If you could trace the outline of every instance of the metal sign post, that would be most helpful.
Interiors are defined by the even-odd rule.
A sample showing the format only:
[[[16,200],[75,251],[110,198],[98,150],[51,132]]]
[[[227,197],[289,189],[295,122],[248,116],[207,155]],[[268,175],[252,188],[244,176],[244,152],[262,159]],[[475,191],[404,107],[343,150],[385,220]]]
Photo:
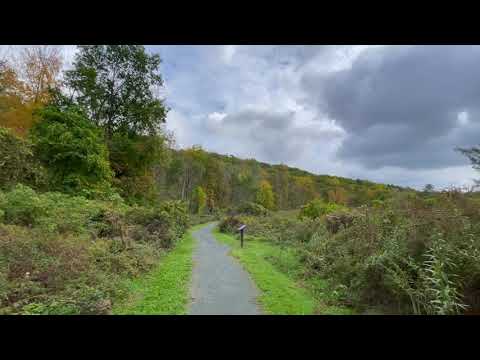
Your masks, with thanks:
[[[246,225],[241,225],[238,229],[238,230],[240,233],[241,244],[241,248],[243,248],[244,231],[244,230],[246,227]]]

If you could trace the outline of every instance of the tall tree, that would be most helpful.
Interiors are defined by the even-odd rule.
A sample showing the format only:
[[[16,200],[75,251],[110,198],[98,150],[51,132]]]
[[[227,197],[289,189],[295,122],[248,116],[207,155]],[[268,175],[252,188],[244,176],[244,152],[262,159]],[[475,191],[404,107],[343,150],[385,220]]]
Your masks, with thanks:
[[[282,164],[276,169],[275,174],[274,190],[277,195],[277,207],[280,209],[287,209],[288,207],[289,180],[288,167]]]
[[[25,93],[29,100],[35,103],[40,103],[44,104],[48,103],[51,97],[51,91],[59,87],[59,77],[63,62],[61,52],[59,47],[42,45],[43,46],[33,46],[24,48],[20,54],[18,63],[20,75],[24,83]]]
[[[218,207],[223,207],[226,203],[227,194],[225,176],[225,168],[222,162],[210,156],[207,159],[205,163],[205,177],[204,181],[207,192],[212,199],[209,203],[214,204]]]
[[[207,195],[201,186],[197,186],[194,190],[192,196],[192,211],[197,214],[201,214],[204,210],[207,203]]]
[[[342,205],[346,205],[348,200],[347,193],[345,189],[341,187],[338,186],[328,191],[327,194],[329,202]]]
[[[28,130],[33,125],[34,119],[33,113],[34,107],[32,103],[27,101],[25,97],[25,88],[24,83],[18,78],[18,73],[8,61],[2,61],[0,64],[0,126],[12,129],[17,135],[25,136]]]
[[[315,189],[315,185],[312,176],[294,176],[293,186],[289,189],[290,191],[289,198],[291,202],[291,207],[297,207],[305,204],[309,201],[313,199],[318,195]]]
[[[187,201],[194,187],[201,183],[202,178],[204,177],[206,160],[207,160],[207,155],[200,146],[194,146],[190,148],[182,151],[181,153],[183,164],[181,167],[182,174],[179,180],[180,184],[180,198]]]
[[[428,193],[430,193],[434,191],[434,185],[432,184],[426,184],[423,189],[423,192]]]
[[[53,92],[58,88],[59,82],[59,77],[62,61],[61,55],[58,48],[46,46],[34,46],[24,48],[17,57],[11,56],[7,59],[3,59],[0,63],[0,125],[14,130],[16,134],[24,136],[33,125],[38,118],[35,116],[35,112],[51,101]]]
[[[478,146],[474,146],[470,148],[456,148],[455,150],[461,153],[467,157],[470,161],[472,165],[473,168],[480,171],[480,147]],[[479,187],[480,185],[480,179],[475,179],[474,182],[475,182],[475,186],[473,187]]]
[[[116,131],[138,134],[154,134],[158,132],[160,124],[165,123],[166,115],[168,110],[161,99],[155,96],[155,90],[163,86],[163,81],[159,71],[161,60],[158,55],[149,55],[143,46],[137,45],[89,45],[79,47],[72,69],[65,74],[66,83],[73,91],[72,95],[79,104],[87,110],[90,117],[99,125],[104,127],[107,137],[111,138]]]
[[[272,187],[270,183],[266,180],[262,180],[260,184],[260,186],[257,192],[256,201],[257,203],[261,205],[265,208],[271,210],[273,210],[275,206],[275,199]]]

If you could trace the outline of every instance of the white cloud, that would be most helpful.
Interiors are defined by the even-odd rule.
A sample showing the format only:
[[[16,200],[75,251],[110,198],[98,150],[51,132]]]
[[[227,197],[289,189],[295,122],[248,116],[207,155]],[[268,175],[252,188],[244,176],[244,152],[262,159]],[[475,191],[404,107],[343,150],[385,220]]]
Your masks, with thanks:
[[[228,64],[231,62],[236,50],[236,46],[234,45],[225,45],[223,49],[223,60]]]
[[[420,188],[428,182],[440,187],[469,184],[476,174],[449,146],[474,146],[480,130],[478,111],[474,106],[463,106],[459,95],[462,91],[477,103],[476,81],[469,81],[468,69],[476,66],[477,62],[462,55],[462,48],[449,57],[427,56],[428,50],[413,46],[402,47],[361,45],[345,46],[278,46],[274,45],[170,46],[146,46],[149,51],[159,53],[162,59],[161,72],[165,82],[164,96],[172,110],[168,114],[166,128],[175,134],[178,146],[183,147],[199,144],[208,150],[277,163],[281,162],[315,172],[396,184]],[[449,133],[442,133],[438,115],[432,117],[438,125],[419,129],[416,124],[426,124],[422,115],[407,111],[414,109],[433,109],[440,114],[448,101],[456,101],[452,118],[443,117],[442,122],[455,124]],[[470,89],[463,86],[450,89],[443,78],[453,80],[459,73],[464,74],[460,83],[470,82]],[[71,65],[76,50],[75,46],[63,46],[66,68]],[[449,90],[454,96],[447,95],[441,104],[431,95],[436,88]],[[455,69],[455,73],[431,75],[441,59],[446,69]],[[424,148],[420,147],[422,139],[420,129],[430,134]],[[359,122],[358,109],[368,109],[368,111]],[[435,168],[424,167],[431,160],[442,166]],[[411,86],[408,94],[402,93],[399,86]],[[453,65],[462,58],[463,69],[458,69]],[[476,50],[465,46],[466,53],[477,54]],[[422,75],[423,81],[408,83],[409,79],[416,79]],[[375,115],[380,119],[366,130]],[[375,86],[384,86],[379,95],[375,93]],[[336,83],[342,85],[340,91],[332,92]],[[413,61],[408,58],[410,53],[419,55]],[[418,117],[403,118],[401,114],[412,114]],[[431,87],[434,80],[443,86]],[[373,100],[368,97],[369,92],[377,95]],[[381,145],[386,152],[374,151]],[[391,66],[382,66],[386,58]],[[398,152],[397,148],[407,152],[408,156]],[[412,105],[402,103],[407,97]],[[411,74],[419,69],[423,69],[420,74]],[[330,90],[330,97],[325,96],[325,90]],[[403,73],[388,70],[399,68]],[[363,102],[362,108],[354,101]],[[401,146],[404,141],[411,145]],[[336,111],[329,111],[333,105]]]

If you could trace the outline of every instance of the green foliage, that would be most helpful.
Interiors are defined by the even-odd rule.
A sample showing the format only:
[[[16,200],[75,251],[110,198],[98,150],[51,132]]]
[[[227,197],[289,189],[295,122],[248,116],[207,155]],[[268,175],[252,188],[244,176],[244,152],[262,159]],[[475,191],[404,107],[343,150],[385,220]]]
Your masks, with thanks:
[[[261,205],[256,203],[250,202],[246,202],[242,204],[237,208],[237,212],[240,214],[256,216],[264,216],[268,215],[268,210]]]
[[[152,204],[158,201],[159,197],[158,186],[153,168],[165,166],[168,158],[165,140],[162,136],[157,135],[149,136],[115,133],[109,143],[110,153],[110,163],[115,175],[113,183],[127,202],[145,205]]]
[[[95,220],[101,214],[114,207],[116,212],[120,213],[125,211],[125,206],[120,198],[112,198],[109,202],[89,200],[81,196],[71,196],[57,192],[39,193],[24,185],[19,184],[10,191],[0,195],[0,209],[4,214],[4,223],[13,224],[31,227],[37,227],[48,232],[69,232],[78,233],[95,230]]]
[[[268,181],[264,180],[265,181],[262,181],[256,195],[256,202],[265,208],[269,210],[273,210],[275,206],[275,199],[272,187]]]
[[[192,209],[193,213],[200,214],[204,212],[206,205],[207,199],[207,195],[201,186],[197,186],[194,190],[194,193],[192,197]]]
[[[80,193],[84,190],[95,190],[108,192],[112,175],[108,160],[108,151],[103,141],[101,131],[92,124],[89,120],[73,109],[61,111],[51,106],[40,111],[41,120],[32,128],[31,133],[35,151],[38,157],[47,168],[51,176],[52,187],[70,193]]]
[[[137,274],[139,269],[151,267],[157,255],[153,249],[138,245],[126,251],[119,252],[115,242],[109,239],[100,239],[93,243],[88,236],[75,236],[43,233],[44,232],[11,225],[0,225],[0,263],[6,265],[0,272],[0,289],[0,308],[2,313],[17,314],[98,314],[109,313],[113,297],[120,296],[122,290],[120,282],[122,277]]]
[[[306,218],[315,219],[328,214],[347,209],[345,207],[334,203],[325,203],[319,199],[314,199],[305,205],[301,207],[300,213],[299,214],[299,218]]]
[[[140,207],[136,206],[131,208],[127,213],[127,221],[141,225],[136,228],[132,235],[135,240],[149,242],[163,248],[169,248],[173,247],[175,243],[183,234],[186,230],[189,224],[188,212],[185,203],[178,201],[169,201],[161,203],[158,207]]]
[[[166,156],[165,139],[159,135],[152,136],[136,135],[132,135],[121,133],[115,133],[109,143],[110,159],[111,165],[117,177],[126,176],[135,176],[142,175],[151,169],[154,164],[161,164]]]
[[[34,158],[30,143],[26,140],[15,135],[11,130],[1,127],[0,128],[0,189],[4,189],[9,188],[19,182],[36,186],[41,186],[45,180],[45,175],[44,171]]]
[[[156,133],[159,129],[159,125],[165,121],[167,110],[162,101],[155,97],[153,88],[162,86],[163,82],[158,69],[161,61],[159,55],[149,55],[141,45],[86,45],[79,46],[79,50],[75,57],[73,69],[65,72],[66,83],[77,95],[76,100],[80,106],[87,110],[89,117],[98,125],[104,127],[106,133],[109,138],[116,132],[141,135],[145,132]]]
[[[188,215],[184,203],[166,202],[153,209],[126,206],[118,196],[107,201],[89,200],[80,196],[75,197],[60,193],[38,193],[26,186],[18,184],[13,190],[4,193],[0,191],[0,209],[5,225],[0,223],[0,312],[16,314],[92,314],[109,313],[114,300],[125,296],[125,290],[122,285],[125,278],[137,276],[151,269],[157,263],[159,254],[167,248],[172,246],[183,234],[188,225]]]
[[[243,203],[254,202],[270,210],[274,208],[284,210],[295,209],[319,197],[326,199],[340,206],[359,206],[387,200],[399,192],[404,192],[404,189],[390,185],[377,184],[366,181],[312,174],[298,169],[288,167],[284,165],[270,165],[251,159],[245,160],[230,156],[221,155],[204,151],[198,145],[191,148],[171,152],[171,162],[166,166],[163,179],[159,182],[162,187],[160,197],[172,199],[192,200],[196,186],[201,186],[207,195],[207,207],[211,210],[233,208]]]
[[[456,203],[446,199],[440,199],[433,207],[417,198],[405,198],[389,203],[386,209],[373,209],[368,211],[366,216],[358,217],[352,226],[335,236],[321,235],[325,244],[315,250],[316,257],[323,259],[318,265],[322,275],[327,275],[347,287],[349,300],[359,306],[380,306],[397,312],[439,314],[454,314],[465,310],[466,305],[479,306],[468,295],[476,286],[480,273],[472,258],[480,259],[477,255],[480,244],[472,240],[476,236],[475,229],[468,218],[462,215],[461,203]]]
[[[478,203],[471,195],[453,191],[435,195],[435,201],[406,193],[398,193],[395,197],[385,200],[381,206],[337,212],[312,220],[306,215],[297,219],[290,215],[273,214],[267,217],[241,217],[238,221],[247,224],[248,234],[265,239],[272,243],[295,249],[301,256],[303,263],[302,271],[305,283],[315,283],[317,279],[328,279],[326,286],[320,293],[330,293],[329,304],[341,304],[354,307],[361,312],[371,312],[418,314],[453,314],[479,311],[480,256]],[[348,226],[333,226],[348,219]]]
[[[229,233],[233,234],[238,232],[238,227],[242,224],[241,220],[237,217],[233,216],[229,216],[222,220],[219,225],[219,230],[224,233]]]

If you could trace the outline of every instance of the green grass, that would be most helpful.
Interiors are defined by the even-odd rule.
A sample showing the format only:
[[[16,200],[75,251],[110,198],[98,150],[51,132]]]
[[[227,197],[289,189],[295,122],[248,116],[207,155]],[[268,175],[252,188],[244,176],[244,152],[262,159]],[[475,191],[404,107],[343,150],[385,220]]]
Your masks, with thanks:
[[[126,300],[114,306],[113,310],[113,314],[133,314],[137,315],[162,314],[169,315],[186,314],[189,297],[189,288],[192,270],[192,255],[195,243],[191,233],[197,229],[206,225],[202,224],[193,227],[186,233],[173,250],[166,254],[160,261],[159,265],[152,271],[148,274],[127,282],[127,287],[128,295]]]
[[[342,307],[325,305],[325,301],[329,296],[325,281],[317,278],[304,282],[300,281],[303,268],[298,255],[292,248],[278,246],[257,238],[245,237],[244,248],[240,248],[240,241],[233,236],[221,233],[215,229],[214,234],[218,240],[231,246],[231,254],[238,259],[251,275],[257,286],[262,292],[258,299],[265,313],[270,314],[300,315],[305,314],[352,314],[351,310]]]

